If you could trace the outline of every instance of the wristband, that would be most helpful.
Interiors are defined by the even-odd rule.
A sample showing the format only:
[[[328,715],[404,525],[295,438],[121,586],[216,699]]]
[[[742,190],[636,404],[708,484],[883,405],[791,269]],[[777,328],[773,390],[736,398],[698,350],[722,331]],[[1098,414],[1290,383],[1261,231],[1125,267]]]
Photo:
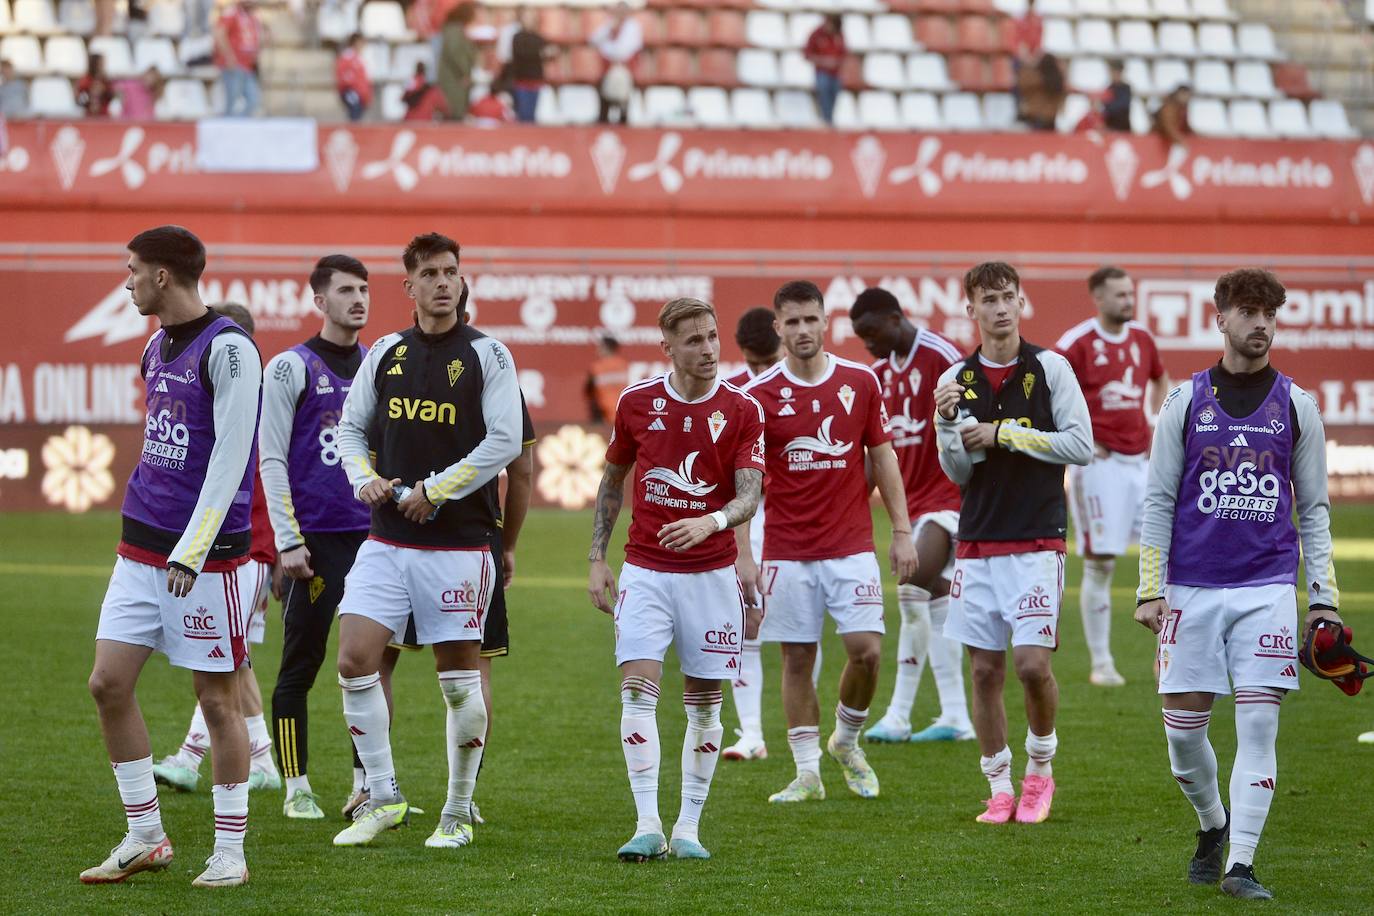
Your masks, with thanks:
[[[719,532],[725,530],[729,527],[727,518],[723,512],[724,511],[716,511],[707,516],[717,523]]]

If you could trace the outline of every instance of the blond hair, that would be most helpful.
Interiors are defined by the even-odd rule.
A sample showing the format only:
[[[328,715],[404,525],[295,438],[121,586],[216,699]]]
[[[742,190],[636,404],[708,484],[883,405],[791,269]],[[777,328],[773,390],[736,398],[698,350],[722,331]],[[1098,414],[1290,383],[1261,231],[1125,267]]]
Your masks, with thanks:
[[[665,303],[658,316],[658,324],[663,333],[671,333],[679,322],[683,320],[708,315],[715,321],[716,314],[713,306],[703,300],[687,297],[671,299]]]

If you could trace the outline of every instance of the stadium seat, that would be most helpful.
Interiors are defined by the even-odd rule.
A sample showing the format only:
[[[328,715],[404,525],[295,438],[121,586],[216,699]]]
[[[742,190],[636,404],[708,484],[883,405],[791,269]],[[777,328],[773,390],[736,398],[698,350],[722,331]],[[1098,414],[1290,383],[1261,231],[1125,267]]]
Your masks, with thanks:
[[[585,38],[582,26],[582,16],[562,6],[547,6],[540,9],[538,27],[540,33],[548,42],[562,46],[568,46],[581,43]],[[557,109],[555,104],[552,116],[557,117]]]
[[[1042,49],[1059,57],[1070,57],[1077,53],[1078,49],[1071,23],[1067,19],[1047,18],[1044,22],[1042,37]]]
[[[592,85],[570,84],[560,86],[557,91],[558,109],[562,121],[567,124],[580,125],[594,124],[598,119],[600,106],[598,89]]]
[[[426,73],[432,80],[437,74],[432,45],[428,43],[416,43],[397,46],[393,51],[390,74],[392,79],[404,82],[414,77],[417,63],[423,62],[426,67]],[[370,77],[376,82],[386,75],[380,71],[374,72],[369,70]]]
[[[1231,101],[1229,112],[1231,127],[1234,134],[1241,137],[1252,139],[1274,138],[1275,134],[1268,122],[1267,109],[1263,102],[1251,99],[1239,99]]]
[[[1042,16],[1050,16],[1073,17],[1078,13],[1073,0],[1041,0],[1036,6],[1036,11]],[[1021,11],[1025,10],[1024,4]]]
[[[763,89],[749,88],[735,89],[731,94],[731,114],[737,126],[758,129],[771,129],[777,126],[769,93]]]
[[[1278,90],[1288,97],[1301,99],[1309,101],[1317,97],[1317,92],[1311,86],[1306,68],[1300,64],[1292,63],[1274,63],[1272,67],[1272,79]]]
[[[1144,60],[1137,58],[1129,58],[1124,61],[1123,78],[1127,84],[1131,86],[1134,94],[1138,96],[1156,94],[1157,91],[1148,65]]]
[[[180,0],[158,0],[146,6],[148,31],[153,35],[180,39],[186,31],[185,3]]]
[[[740,84],[737,69],[736,55],[734,51],[722,49],[709,49],[700,53],[698,57],[699,84],[726,87],[733,87]]]
[[[178,78],[169,80],[164,88],[163,94],[157,105],[158,117],[176,120],[196,120],[207,117],[212,113],[204,84],[200,79]],[[401,110],[404,114],[404,105]],[[397,95],[399,101],[399,91]]]
[[[97,36],[88,41],[88,56],[99,54],[103,56],[106,73],[113,78],[120,78],[132,76],[136,74],[132,53],[129,43],[125,38],[118,36]]]
[[[29,89],[29,109],[36,117],[73,118],[82,116],[83,112],[76,103],[71,81],[65,77],[58,76],[36,77],[31,83]]]
[[[770,9],[774,9],[788,11],[799,8],[802,4],[796,0],[758,0],[758,5]]]
[[[87,57],[85,41],[81,37],[73,35],[58,35],[48,39],[44,46],[44,72],[74,78],[82,76],[87,70]]]
[[[745,17],[739,10],[713,10],[709,13],[707,23],[708,43],[715,47],[738,48],[747,47],[748,42],[745,36]]]
[[[633,14],[633,18],[639,23],[644,45],[651,48],[665,44],[667,41],[663,18],[652,11],[642,10]],[[594,33],[601,23],[603,17],[596,11],[590,11],[584,20],[587,24],[588,35]]]
[[[38,39],[34,36],[13,34],[0,39],[0,59],[8,60],[13,64],[16,74],[20,76],[31,76],[43,72],[43,60],[41,47]]]
[[[697,81],[690,52],[681,48],[665,48],[659,52],[656,59],[657,69],[655,78],[657,82],[677,86],[689,86]]]
[[[916,21],[915,38],[925,50],[940,53],[948,53],[960,48],[960,42],[954,26],[947,17],[936,15],[920,16]]]
[[[1191,129],[1200,136],[1217,137],[1232,135],[1225,103],[1218,99],[1194,96],[1190,101],[1188,111],[1188,122]]]
[[[365,38],[393,42],[413,41],[415,38],[406,25],[404,12],[400,3],[390,0],[370,0],[362,6],[359,21],[359,30]]]
[[[914,49],[915,43],[912,32],[911,20],[907,16],[900,14],[884,14],[873,17],[871,28],[872,46],[874,50],[885,50],[906,53]]]
[[[150,67],[156,67],[165,78],[182,73],[182,67],[171,39],[164,37],[145,37],[137,40],[133,46],[134,60],[134,69],[139,73],[143,73]]]
[[[794,90],[782,90],[774,94],[773,102],[776,119],[780,127],[790,129],[812,129],[822,126],[813,93]]]
[[[1193,13],[1188,4],[1188,0],[1153,0],[1153,6],[1156,17],[1163,19],[1190,20],[1194,18]]]
[[[977,131],[985,128],[979,98],[975,93],[957,92],[944,95],[941,100],[942,119],[947,129],[955,131]]]
[[[391,45],[381,41],[370,41],[364,43],[361,55],[364,67],[370,79],[375,82],[392,72],[392,62]],[[432,80],[436,74],[431,71],[429,75]],[[408,79],[411,74],[406,74],[402,79]]]
[[[857,104],[855,94],[849,91],[842,91],[837,98],[833,116],[833,126],[841,130],[862,130],[862,125],[858,118]]]
[[[1224,21],[1234,21],[1239,17],[1231,10],[1228,0],[1192,0],[1192,12],[1197,19]]]
[[[359,30],[358,5],[350,3],[342,3],[337,0],[327,0],[319,6],[316,21],[316,27],[321,40],[341,45],[353,34]]]
[[[777,56],[771,51],[762,49],[748,48],[740,51],[737,57],[737,72],[739,82],[745,86],[774,87],[779,84],[780,77]]]
[[[1153,27],[1149,22],[1141,21],[1123,21],[1118,24],[1118,49],[1121,54],[1126,55],[1154,56],[1158,51]]]
[[[1237,57],[1237,50],[1233,31],[1231,25],[1223,22],[1204,22],[1198,26],[1197,35],[1198,52],[1203,56],[1230,59]]]
[[[0,35],[7,34],[13,30],[11,11],[9,5],[9,0],[0,0]]]
[[[1235,84],[1237,94],[1254,98],[1267,99],[1277,98],[1280,94],[1274,83],[1271,67],[1268,63],[1260,61],[1239,61],[1235,67]]]
[[[1079,53],[1106,56],[1110,56],[1116,53],[1117,47],[1116,40],[1111,23],[1100,19],[1081,19],[1077,24],[1076,43]]]
[[[703,128],[728,129],[735,125],[731,114],[729,94],[727,90],[717,87],[696,86],[687,90],[687,106],[696,122]]]
[[[1009,91],[1013,88],[1014,76],[1011,55],[995,55],[990,58],[990,68],[989,87],[995,91]]]
[[[979,15],[961,16],[958,27],[958,44],[964,51],[992,54],[1002,50],[1002,42],[999,31],[995,30],[987,17]]]
[[[1309,108],[1310,123],[1314,133],[1320,136],[1333,139],[1352,139],[1358,136],[1349,123],[1344,106],[1339,100],[1329,100],[1320,99],[1312,101]]]
[[[1070,133],[1074,131],[1078,123],[1092,109],[1092,104],[1089,98],[1079,93],[1071,93],[1066,98],[1064,103],[1056,118],[1056,131],[1063,133]]]
[[[1194,91],[1202,95],[1228,97],[1235,94],[1230,67],[1226,62],[1214,60],[1201,60],[1194,66]]]
[[[1158,32],[1159,53],[1172,56],[1190,58],[1198,56],[1194,30],[1191,24],[1186,22],[1168,21],[1160,24]]]
[[[1192,83],[1192,73],[1189,65],[1186,61],[1164,58],[1155,61],[1153,71],[1153,84],[1156,93],[1163,95],[1171,92],[1179,86]]]
[[[403,97],[406,87],[400,82],[389,82],[382,85],[377,93],[378,103],[378,110],[382,119],[386,121],[399,121],[404,119],[407,110]],[[541,95],[552,95],[547,92]],[[537,116],[536,120],[543,124]]]
[[[948,76],[945,59],[942,55],[927,53],[920,53],[907,56],[907,84],[913,89],[939,91],[949,90],[954,88]]]
[[[665,21],[664,36],[667,43],[680,47],[695,48],[705,45],[707,40],[706,21],[700,13],[693,10],[673,9],[668,11]]]
[[[984,55],[959,53],[950,55],[947,59],[949,77],[954,84],[964,89],[981,92],[986,88],[988,83],[987,59]]]
[[[903,124],[899,114],[897,96],[891,92],[873,91],[863,91],[857,98],[859,123],[866,129],[887,131],[903,129]]]
[[[1302,101],[1295,99],[1275,99],[1269,103],[1269,123],[1276,134],[1281,137],[1296,139],[1312,139],[1315,134],[1309,122],[1307,107]]]
[[[1124,19],[1151,19],[1155,17],[1150,5],[1149,0],[1114,0],[1113,4],[1116,17]]]
[[[988,92],[982,96],[984,120],[989,130],[1004,131],[1014,129],[1017,122],[1017,114],[1015,98],[1012,94],[1001,92]]]
[[[58,9],[58,20],[63,30],[69,33],[85,37],[94,34],[96,22],[96,14],[93,0],[61,0]],[[0,2],[0,9],[5,5]],[[4,31],[4,27],[0,27],[0,31]]]
[[[1086,93],[1097,93],[1106,89],[1110,81],[1110,77],[1106,61],[1098,57],[1077,57],[1070,62],[1067,75],[1068,86],[1074,91]]]
[[[55,15],[51,0],[12,0],[12,26],[14,30],[23,33],[37,35],[47,35],[56,33],[61,30]]]
[[[1152,120],[1143,100],[1137,96],[1132,98],[1130,110],[1130,124],[1133,132],[1143,134],[1149,133],[1152,126]]]
[[[879,89],[900,90],[907,88],[907,72],[900,55],[886,52],[874,52],[863,57],[863,80],[865,84]]]
[[[850,13],[842,16],[842,33],[846,46],[851,52],[864,53],[872,49],[872,39],[868,16]]]
[[[791,50],[783,53],[780,58],[780,85],[787,88],[809,89],[814,87],[815,83],[814,67],[803,55],[801,51]]]
[[[1079,17],[1114,18],[1116,14],[1115,7],[1112,0],[1076,0],[1075,7],[1075,12]]]
[[[1277,47],[1272,29],[1265,23],[1246,22],[1239,25],[1236,31],[1238,49],[1241,56],[1266,60],[1280,60],[1282,56]]]
[[[940,114],[939,103],[935,95],[924,92],[906,92],[900,96],[900,110],[903,123],[911,130],[936,132],[944,129],[944,124]]]
[[[588,46],[579,46],[571,49],[568,56],[565,82],[578,83],[599,83],[602,77],[604,68],[600,55],[595,49]]]
[[[677,126],[692,126],[692,121],[688,109],[686,94],[680,86],[655,85],[647,87],[643,90],[643,124],[656,127]]]
[[[774,50],[781,50],[790,47],[786,18],[779,12],[764,10],[752,10],[746,15],[745,36],[749,46]]]
[[[788,18],[788,42],[787,47],[793,49],[804,49],[812,33],[821,25],[823,18],[820,14],[811,12],[792,13]],[[848,48],[851,52],[856,49]]]

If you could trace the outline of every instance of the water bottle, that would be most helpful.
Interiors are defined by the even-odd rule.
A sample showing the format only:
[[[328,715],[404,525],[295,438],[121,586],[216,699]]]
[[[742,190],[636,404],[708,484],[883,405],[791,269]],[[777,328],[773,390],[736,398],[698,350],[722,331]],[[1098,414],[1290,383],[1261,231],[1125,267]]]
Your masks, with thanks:
[[[411,494],[414,488],[402,484],[393,486],[392,491],[394,501],[399,504]],[[427,522],[432,521],[437,515],[440,508],[436,506],[433,511],[429,514],[425,520]]]

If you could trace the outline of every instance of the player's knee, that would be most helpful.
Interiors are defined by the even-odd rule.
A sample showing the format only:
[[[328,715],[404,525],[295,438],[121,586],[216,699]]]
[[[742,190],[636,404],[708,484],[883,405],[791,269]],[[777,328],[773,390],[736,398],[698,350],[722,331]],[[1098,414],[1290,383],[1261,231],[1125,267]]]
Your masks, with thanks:
[[[228,722],[233,717],[242,716],[237,690],[231,689],[224,689],[218,685],[198,690],[198,701],[207,723],[213,726],[223,722]],[[228,686],[233,687],[232,681]]]
[[[783,666],[786,673],[795,676],[803,676],[810,679],[815,664],[816,654],[815,650],[807,651],[801,648],[792,649],[784,648],[783,653]]]
[[[1015,664],[1017,677],[1027,688],[1046,686],[1053,682],[1053,675],[1051,665],[1048,656],[1037,657],[1017,658]]]
[[[849,652],[849,660],[850,664],[860,669],[866,674],[872,677],[876,677],[879,668],[881,657],[880,643],[871,645],[866,644]]]
[[[88,680],[88,689],[98,706],[116,705],[129,702],[132,698],[132,687],[121,678],[111,675],[108,671],[97,669],[92,672]]]
[[[360,652],[346,647],[340,646],[338,658],[338,672],[341,677],[348,678],[360,677],[378,672],[378,666],[374,661],[369,665],[370,659],[366,657],[367,653]]]
[[[971,678],[976,689],[985,690],[1001,690],[1005,676],[1005,666],[1001,660],[976,657],[971,659],[970,668]]]

